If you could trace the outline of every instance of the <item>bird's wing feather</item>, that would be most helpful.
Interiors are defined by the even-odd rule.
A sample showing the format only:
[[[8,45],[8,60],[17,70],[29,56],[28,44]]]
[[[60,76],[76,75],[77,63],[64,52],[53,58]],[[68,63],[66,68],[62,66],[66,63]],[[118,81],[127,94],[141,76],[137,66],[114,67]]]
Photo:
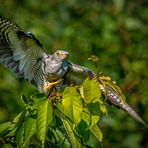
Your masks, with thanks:
[[[64,79],[66,84],[74,84],[78,85],[81,84],[84,80],[85,79],[88,77],[92,78],[93,77],[95,76],[95,73],[88,69],[88,68],[74,64],[68,61],[67,60],[68,69],[66,74],[65,75]]]
[[[110,85],[106,85],[107,89],[107,95],[104,87],[99,81],[97,82],[101,85],[100,86],[102,92],[102,96],[103,94],[102,98],[106,98],[108,102],[117,107],[118,108],[120,108],[128,113],[136,120],[144,125],[148,126],[146,124],[138,114],[126,103],[128,102],[123,102],[123,101],[119,92],[114,90]],[[88,68],[77,65],[70,62],[66,62],[68,63],[68,70],[65,76],[65,83],[69,85],[70,84],[74,84],[79,85],[83,82],[86,77],[90,77],[91,78],[95,76],[95,73],[88,69]]]
[[[34,73],[33,69],[38,60],[39,60],[46,54],[43,50],[43,48],[40,42],[30,33],[25,33],[20,27],[13,23],[9,21],[2,17],[0,17],[0,62],[5,66],[14,72],[18,76],[22,77],[29,80],[30,81],[33,79]]]

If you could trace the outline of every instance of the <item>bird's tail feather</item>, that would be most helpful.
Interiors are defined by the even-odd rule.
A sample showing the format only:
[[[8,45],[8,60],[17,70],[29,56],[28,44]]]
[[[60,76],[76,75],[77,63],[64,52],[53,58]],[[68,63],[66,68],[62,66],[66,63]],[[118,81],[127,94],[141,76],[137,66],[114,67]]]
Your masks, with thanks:
[[[122,108],[122,110],[126,111],[127,113],[137,121],[139,122],[145,126],[147,126],[147,125],[143,120],[138,114],[139,113],[137,113],[130,107],[128,103],[125,103]]]
[[[147,126],[147,125],[142,119],[128,104],[125,100],[125,98],[121,91],[119,87],[116,86],[115,88],[114,86],[107,84],[109,83],[104,83],[104,85],[100,84],[100,87],[102,92],[103,98],[106,98],[106,101],[110,104],[116,107],[125,111],[126,112],[133,118],[137,121],[145,126]],[[104,88],[106,87],[107,89]]]

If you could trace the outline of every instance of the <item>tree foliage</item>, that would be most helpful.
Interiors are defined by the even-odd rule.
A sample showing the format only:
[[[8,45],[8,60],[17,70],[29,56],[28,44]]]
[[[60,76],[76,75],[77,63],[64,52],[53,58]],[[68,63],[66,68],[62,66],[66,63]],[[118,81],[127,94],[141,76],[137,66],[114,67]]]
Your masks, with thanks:
[[[71,55],[70,60],[76,63],[93,69],[97,68],[98,73],[103,72],[103,74],[108,75],[118,83],[126,96],[128,103],[134,107],[136,111],[138,111],[145,121],[148,122],[148,92],[147,90],[148,82],[147,78],[148,74],[148,62],[147,25],[147,16],[148,12],[147,5],[147,0],[138,0],[134,1],[130,0],[113,0],[109,1],[103,0],[35,0],[0,0],[0,14],[21,26],[24,30],[32,32],[43,44],[47,51],[50,52],[57,49],[64,49],[69,51]],[[103,147],[125,147],[129,148],[133,147],[137,148],[142,147],[148,147],[147,136],[147,130],[144,129],[123,112],[112,107],[108,107],[108,116],[104,117],[100,121],[100,126],[104,136],[102,143]],[[26,82],[18,79],[12,73],[2,66],[0,66],[0,123],[6,122],[11,120],[24,109],[20,98],[23,93],[27,98],[38,91],[35,88]],[[90,132],[81,129],[88,126],[84,121],[81,123],[79,133],[85,133],[84,139],[86,140]],[[94,65],[86,59],[92,55],[95,55],[99,57],[98,63]],[[10,136],[15,134],[16,129],[16,125],[14,125],[8,130],[12,130],[9,134]],[[7,128],[12,122],[8,122],[0,126],[1,130]],[[36,104],[41,96],[38,95],[34,100]],[[58,135],[62,135],[63,131],[57,130]],[[63,141],[65,137],[61,136],[59,142]],[[14,122],[17,122],[17,117]]]
[[[102,115],[102,113],[106,113],[105,107],[101,99],[101,95],[100,86],[95,78],[91,80],[87,78],[84,82],[80,87],[67,87],[57,96],[56,94],[49,98],[43,95],[36,95],[29,98],[22,96],[23,104],[24,102],[25,109],[14,118],[13,121],[7,122],[0,125],[0,132],[1,130],[0,136],[2,137],[3,145],[7,145],[9,142],[13,146],[24,148],[29,147],[32,145],[35,147],[50,147],[54,146],[59,147],[72,147],[74,148],[88,146],[93,147],[96,145],[91,140],[92,137],[96,139],[96,142],[101,142],[103,137],[98,123]],[[97,93],[92,93],[95,89]]]

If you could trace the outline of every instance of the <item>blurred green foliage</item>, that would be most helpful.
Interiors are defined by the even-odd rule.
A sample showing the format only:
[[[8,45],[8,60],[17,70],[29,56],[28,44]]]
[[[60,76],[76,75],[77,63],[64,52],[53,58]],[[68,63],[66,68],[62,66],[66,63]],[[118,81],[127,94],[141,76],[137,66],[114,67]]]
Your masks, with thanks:
[[[136,109],[142,116],[147,123],[148,121],[148,108],[147,110],[148,102],[148,53],[148,34],[147,19],[148,17],[147,0],[109,0],[111,1],[103,0],[56,0],[52,1],[48,0],[0,0],[0,14],[5,17],[15,22],[25,30],[33,33],[41,41],[48,52],[58,49],[64,49],[70,52],[71,55],[70,60],[76,63],[90,68],[95,70],[95,66],[91,62],[87,60],[91,55],[95,55],[99,57],[99,70],[105,74],[110,76],[113,80],[117,81],[120,87],[121,87],[127,98],[128,103]],[[120,147],[133,148],[148,147],[147,135],[148,131],[139,125],[126,114],[112,107],[108,107],[108,116],[103,119],[101,123],[104,135],[104,138],[102,144],[103,147]],[[0,123],[7,121],[13,118],[16,114],[20,112],[23,108],[20,98],[22,94],[29,96],[37,92],[36,88],[35,88],[27,82],[18,79],[8,70],[1,66],[0,67]]]

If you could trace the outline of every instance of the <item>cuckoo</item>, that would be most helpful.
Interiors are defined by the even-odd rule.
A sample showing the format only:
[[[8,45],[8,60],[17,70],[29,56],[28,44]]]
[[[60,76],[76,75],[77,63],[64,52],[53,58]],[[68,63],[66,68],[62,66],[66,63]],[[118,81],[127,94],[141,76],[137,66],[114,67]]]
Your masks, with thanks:
[[[23,78],[27,80],[36,86],[41,93],[48,93],[52,87],[58,85],[63,80],[66,85],[80,85],[87,77],[92,78],[96,76],[94,72],[85,67],[77,65],[67,60],[69,56],[69,52],[62,50],[58,50],[51,54],[46,53],[42,45],[38,39],[30,32],[24,32],[21,27],[2,17],[0,17],[0,62],[6,67],[16,74],[18,78]],[[111,86],[109,85],[102,85],[100,81],[99,82],[102,93],[102,98],[106,98],[109,103],[117,107],[122,109],[128,113],[136,120],[145,125],[144,121],[141,118],[126,102],[123,105],[121,94]],[[107,93],[105,92],[107,89]]]

